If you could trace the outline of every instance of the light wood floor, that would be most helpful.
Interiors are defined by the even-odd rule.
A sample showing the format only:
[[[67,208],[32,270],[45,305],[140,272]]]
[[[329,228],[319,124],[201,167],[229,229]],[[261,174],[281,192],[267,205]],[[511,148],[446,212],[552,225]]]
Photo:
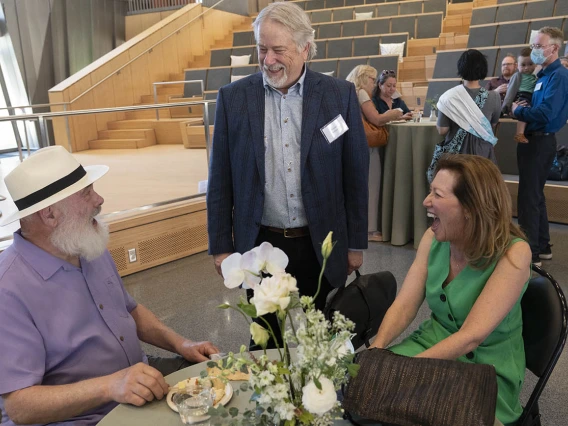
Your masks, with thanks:
[[[202,149],[186,149],[181,145],[157,145],[146,148],[118,150],[90,150],[73,154],[83,166],[101,164],[108,165],[110,169],[106,175],[95,183],[95,189],[105,200],[103,205],[102,214],[131,209],[142,206],[198,193],[198,182],[207,179],[207,168],[206,151]],[[2,178],[19,164],[18,157],[1,159],[0,166],[0,194],[6,196],[8,200],[0,202],[0,210],[7,214],[15,209]],[[16,223],[0,228],[0,240],[9,237],[20,226]]]

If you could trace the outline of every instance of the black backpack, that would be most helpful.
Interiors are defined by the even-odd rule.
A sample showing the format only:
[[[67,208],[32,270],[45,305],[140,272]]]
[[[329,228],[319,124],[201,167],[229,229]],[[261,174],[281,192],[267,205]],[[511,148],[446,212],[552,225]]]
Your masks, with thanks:
[[[568,180],[568,151],[567,146],[561,145],[557,147],[557,152],[549,173],[548,178],[549,180],[562,181]]]
[[[395,299],[397,288],[396,280],[392,273],[387,271],[364,275],[356,271],[357,278],[351,283],[336,290],[327,301],[324,313],[327,319],[331,321],[334,312],[338,311],[355,323],[355,336],[351,339],[355,350],[362,345],[370,346],[370,340],[377,332],[386,312]]]

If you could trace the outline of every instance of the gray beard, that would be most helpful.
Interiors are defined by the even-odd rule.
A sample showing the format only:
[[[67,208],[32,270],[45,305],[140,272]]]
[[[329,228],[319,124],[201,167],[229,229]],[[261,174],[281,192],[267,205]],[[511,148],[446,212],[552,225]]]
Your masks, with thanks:
[[[91,261],[101,256],[107,248],[109,237],[108,225],[96,218],[98,224],[95,228],[91,222],[93,218],[90,218],[88,222],[80,221],[73,218],[62,221],[61,225],[57,227],[50,237],[51,243],[61,252],[69,256],[78,256],[83,258],[87,261]]]

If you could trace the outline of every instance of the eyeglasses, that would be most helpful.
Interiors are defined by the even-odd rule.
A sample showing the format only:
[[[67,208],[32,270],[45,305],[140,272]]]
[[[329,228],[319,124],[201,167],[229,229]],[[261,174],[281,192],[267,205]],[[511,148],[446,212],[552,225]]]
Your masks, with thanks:
[[[547,47],[554,46],[554,44],[543,45],[537,44],[531,44],[529,47],[532,49],[543,49]]]
[[[382,76],[389,75],[396,75],[395,71],[393,70],[383,70],[381,74]]]
[[[502,67],[509,66],[513,66],[516,64],[514,63],[504,63],[503,62]]]

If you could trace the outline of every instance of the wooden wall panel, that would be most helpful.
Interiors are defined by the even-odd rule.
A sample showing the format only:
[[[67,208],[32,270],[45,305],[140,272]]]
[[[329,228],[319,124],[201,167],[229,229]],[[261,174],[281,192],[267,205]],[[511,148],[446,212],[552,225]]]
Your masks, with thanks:
[[[148,55],[144,55],[129,65],[131,72],[130,71],[133,91],[134,103],[140,102],[139,101],[140,96],[144,95],[148,95],[152,93],[151,86],[150,77],[148,69]]]
[[[60,118],[52,119],[55,143],[69,149],[69,143],[68,138],[66,121],[70,119]],[[49,93],[49,103],[60,103],[69,101],[68,91]],[[64,106],[55,106],[51,108],[51,112],[64,111]],[[73,140],[73,136],[74,132],[72,126],[70,126],[71,140]]]
[[[98,137],[97,126],[96,120],[94,115],[79,115],[81,116],[70,117],[69,121],[74,130],[72,144],[73,152],[89,149],[88,142]],[[92,109],[96,107],[92,91],[87,93],[71,105],[71,110],[77,110]],[[90,75],[88,75],[69,88],[69,95],[72,100],[92,86]]]

